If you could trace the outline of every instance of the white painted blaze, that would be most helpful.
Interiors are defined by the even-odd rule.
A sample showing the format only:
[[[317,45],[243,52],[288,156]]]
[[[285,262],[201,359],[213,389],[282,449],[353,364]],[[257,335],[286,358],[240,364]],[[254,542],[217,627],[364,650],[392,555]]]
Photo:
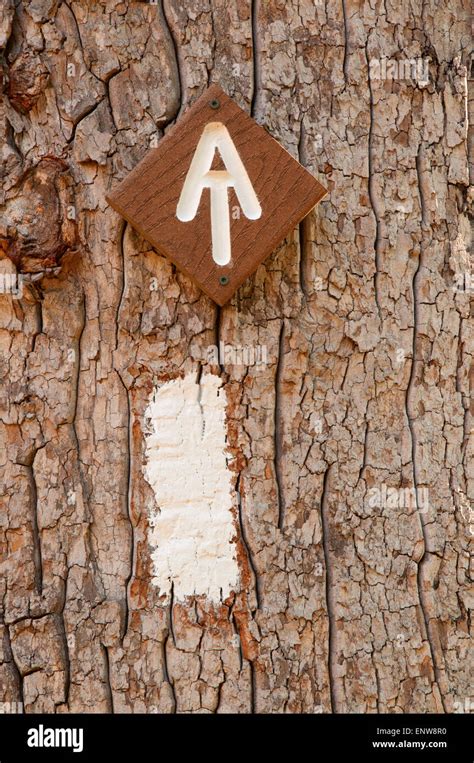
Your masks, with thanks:
[[[163,594],[169,594],[173,583],[175,597],[181,601],[192,595],[204,595],[216,603],[237,589],[239,577],[235,540],[236,531],[232,511],[232,491],[231,476],[226,459],[226,401],[220,378],[211,374],[203,374],[198,385],[195,374],[189,374],[183,379],[176,379],[159,386],[153,391],[145,414],[146,426],[145,476],[155,494],[155,504],[150,511],[150,544],[152,548],[153,582]]]
[[[180,221],[185,222],[193,220],[197,212],[204,187],[209,188],[211,195],[211,218],[212,252],[214,261],[220,265],[227,265],[231,258],[230,227],[228,200],[228,188],[233,186],[245,217],[254,220],[260,218],[262,211],[257,197],[244,165],[225,125],[218,122],[211,122],[206,125],[200,138],[185,180],[175,214]],[[225,171],[211,170],[216,149],[218,150],[226,168]]]

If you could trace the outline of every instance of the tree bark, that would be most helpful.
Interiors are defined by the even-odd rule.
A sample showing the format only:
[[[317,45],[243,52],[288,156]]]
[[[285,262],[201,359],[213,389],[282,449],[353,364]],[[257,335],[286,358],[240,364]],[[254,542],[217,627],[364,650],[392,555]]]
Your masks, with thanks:
[[[2,153],[3,170],[2,271],[23,275],[23,296],[0,294],[1,464],[0,701],[23,703],[26,712],[237,712],[241,713],[450,712],[464,708],[471,692],[467,665],[472,605],[472,455],[469,374],[473,350],[470,297],[468,123],[469,4],[458,0],[448,8],[430,0],[409,3],[294,0],[166,0],[158,5],[128,0],[31,0],[27,3],[6,0],[0,31],[5,48]],[[179,120],[184,110],[215,81],[329,188],[329,194],[223,308],[219,308],[110,210],[104,197]],[[147,470],[150,400],[170,384],[194,378],[199,401],[208,388],[208,373],[219,377],[219,399],[225,399],[226,448],[238,583],[217,601],[203,592],[184,596],[173,578],[167,591],[156,585],[153,556],[163,541],[152,519],[161,513]],[[245,364],[210,358],[208,349],[221,343],[232,348],[265,348],[266,362]],[[428,61],[429,80],[400,76],[399,61]],[[396,71],[370,77],[371,66],[392,66]]]

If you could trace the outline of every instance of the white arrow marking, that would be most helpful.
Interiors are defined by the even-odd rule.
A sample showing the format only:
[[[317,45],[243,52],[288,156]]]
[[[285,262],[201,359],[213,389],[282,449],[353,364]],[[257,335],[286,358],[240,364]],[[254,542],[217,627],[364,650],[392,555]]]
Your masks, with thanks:
[[[197,212],[204,187],[209,188],[211,196],[211,227],[213,260],[220,265],[229,264],[231,257],[230,224],[228,202],[228,188],[233,186],[243,212],[248,219],[254,220],[260,218],[262,210],[249,177],[235,146],[225,125],[218,122],[213,122],[206,125],[197,146],[183,186],[176,210],[177,218],[184,223],[193,220]],[[218,149],[226,168],[224,171],[211,170],[216,148]]]

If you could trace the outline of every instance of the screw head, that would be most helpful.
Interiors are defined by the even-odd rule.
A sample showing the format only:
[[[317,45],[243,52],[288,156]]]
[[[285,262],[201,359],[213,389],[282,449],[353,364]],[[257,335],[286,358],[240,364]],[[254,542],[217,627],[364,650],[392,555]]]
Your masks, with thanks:
[[[224,286],[228,284],[229,283],[229,279],[227,276],[223,275],[219,277],[219,280],[220,284]]]
[[[209,101],[210,108],[217,109],[220,107],[220,101],[217,99],[213,99]]]

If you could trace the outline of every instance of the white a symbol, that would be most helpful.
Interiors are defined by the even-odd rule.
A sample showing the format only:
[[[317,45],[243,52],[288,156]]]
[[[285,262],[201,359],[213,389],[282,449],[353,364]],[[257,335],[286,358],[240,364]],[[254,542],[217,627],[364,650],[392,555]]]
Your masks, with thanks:
[[[176,212],[177,218],[184,223],[195,218],[203,190],[210,187],[211,201],[211,218],[212,252],[213,260],[220,265],[227,265],[231,258],[230,227],[228,200],[228,188],[233,186],[243,212],[248,219],[254,220],[260,218],[262,211],[253,187],[235,146],[225,125],[218,122],[213,122],[206,125],[197,146],[182,189]],[[211,170],[216,148],[218,149],[226,168],[224,171]]]

